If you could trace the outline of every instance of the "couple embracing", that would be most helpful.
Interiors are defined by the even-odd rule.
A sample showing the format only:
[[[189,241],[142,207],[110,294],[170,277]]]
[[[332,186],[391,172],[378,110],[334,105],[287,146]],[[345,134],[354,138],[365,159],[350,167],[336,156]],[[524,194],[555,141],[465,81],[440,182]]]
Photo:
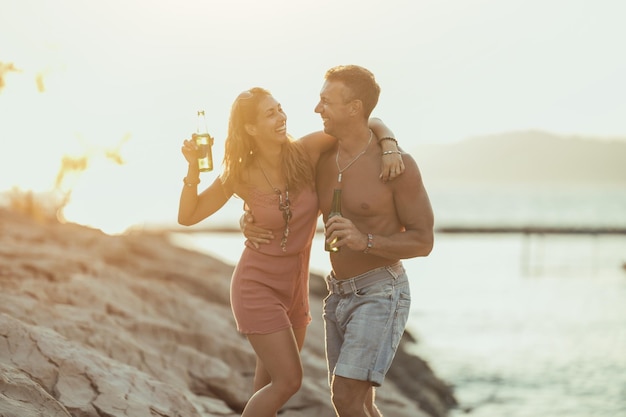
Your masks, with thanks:
[[[409,283],[401,260],[428,255],[433,247],[433,213],[417,164],[411,156],[399,150],[392,132],[378,119],[369,118],[378,101],[380,88],[371,72],[361,66],[347,65],[328,69],[315,111],[322,117],[324,129],[294,140],[287,134],[286,115],[278,101],[266,90],[257,87],[240,94],[232,105],[221,174],[211,185],[198,193],[199,175],[195,142],[184,140],[182,152],[189,164],[180,198],[178,220],[182,225],[193,225],[214,214],[234,195],[243,199],[252,214],[244,217],[243,229],[247,239],[231,280],[231,304],[238,330],[247,337],[257,356],[253,393],[241,416],[273,417],[301,386],[303,372],[300,354],[310,320],[308,289],[310,251],[319,213],[323,215],[327,243],[333,242],[338,250],[329,252],[332,268],[326,280],[329,292],[324,301],[324,318],[327,360],[332,403],[339,417],[383,416],[374,404],[374,388],[381,385],[393,359],[407,321],[410,305]],[[328,218],[334,189],[342,189],[342,215]]]

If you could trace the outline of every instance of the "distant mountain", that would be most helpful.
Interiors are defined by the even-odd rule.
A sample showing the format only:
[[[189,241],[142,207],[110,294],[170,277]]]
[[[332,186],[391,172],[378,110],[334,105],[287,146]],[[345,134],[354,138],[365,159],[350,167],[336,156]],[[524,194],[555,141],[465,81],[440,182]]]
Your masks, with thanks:
[[[505,183],[538,184],[569,184],[592,185],[597,184],[626,185],[626,140],[606,140],[584,137],[561,136],[539,131],[523,131],[471,138],[457,143],[441,145],[420,145],[410,150],[417,161],[427,184],[466,183],[500,184]]]

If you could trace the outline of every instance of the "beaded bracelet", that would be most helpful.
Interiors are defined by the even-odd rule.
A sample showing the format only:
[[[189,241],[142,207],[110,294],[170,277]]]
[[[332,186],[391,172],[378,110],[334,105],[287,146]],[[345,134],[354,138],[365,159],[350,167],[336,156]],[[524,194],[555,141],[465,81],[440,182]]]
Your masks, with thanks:
[[[402,154],[402,152],[398,150],[387,150],[382,153],[383,157],[384,155],[397,154]]]
[[[187,177],[184,177],[183,180],[185,186],[190,187],[197,185],[201,182],[199,178],[198,178],[197,182],[188,182],[188,181]]]
[[[380,143],[383,141],[387,140],[394,141],[396,144],[397,147],[398,143],[397,139],[396,139],[392,137],[383,137],[378,140],[379,144]]]
[[[367,245],[363,253],[367,254],[373,246],[373,235],[370,233],[368,233],[367,236],[368,242],[367,240]]]

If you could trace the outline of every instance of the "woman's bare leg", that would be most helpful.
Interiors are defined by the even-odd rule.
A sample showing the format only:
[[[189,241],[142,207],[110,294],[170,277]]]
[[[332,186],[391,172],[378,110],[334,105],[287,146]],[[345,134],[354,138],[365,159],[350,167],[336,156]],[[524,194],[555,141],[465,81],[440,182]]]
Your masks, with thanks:
[[[259,390],[272,381],[270,377],[258,356],[257,355],[253,389],[253,393]],[[307,328],[303,327],[304,328],[292,329],[297,342],[298,350],[301,351],[304,345]]]
[[[266,335],[248,335],[248,339],[257,355],[257,372],[261,371],[260,375],[255,376],[255,385],[259,380],[259,385],[263,380],[263,371],[269,375],[270,381],[252,395],[243,412],[242,417],[274,417],[278,411],[301,386],[303,372],[299,352],[299,344],[293,330],[289,328],[278,332]]]
[[[307,327],[301,327],[303,328],[293,329],[294,336],[295,336],[299,352],[300,351],[301,351],[304,345],[305,338],[307,330]]]

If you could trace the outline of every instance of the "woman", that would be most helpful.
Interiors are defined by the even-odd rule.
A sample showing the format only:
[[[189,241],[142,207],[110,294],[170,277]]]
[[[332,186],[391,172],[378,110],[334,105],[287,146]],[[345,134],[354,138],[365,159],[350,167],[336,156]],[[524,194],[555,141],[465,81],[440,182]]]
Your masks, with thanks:
[[[246,335],[257,356],[253,393],[241,416],[273,417],[301,385],[303,371],[299,353],[303,345],[307,326],[311,321],[308,298],[309,255],[319,213],[314,172],[319,155],[334,144],[335,139],[321,132],[315,132],[294,142],[288,135],[286,129],[286,116],[281,106],[268,91],[257,87],[240,94],[232,105],[223,161],[223,172],[208,188],[198,195],[196,186],[200,183],[195,142],[191,140],[184,140],[182,152],[189,165],[180,199],[178,220],[181,225],[194,225],[216,212],[234,195],[241,197],[254,214],[257,225],[274,231],[281,238],[257,248],[248,240],[231,280],[231,304],[238,331]],[[378,138],[392,136],[391,132],[380,122],[374,120],[371,127]],[[401,168],[395,154],[385,160],[389,172],[391,166]],[[397,150],[395,143],[390,140],[382,144],[391,150]]]

